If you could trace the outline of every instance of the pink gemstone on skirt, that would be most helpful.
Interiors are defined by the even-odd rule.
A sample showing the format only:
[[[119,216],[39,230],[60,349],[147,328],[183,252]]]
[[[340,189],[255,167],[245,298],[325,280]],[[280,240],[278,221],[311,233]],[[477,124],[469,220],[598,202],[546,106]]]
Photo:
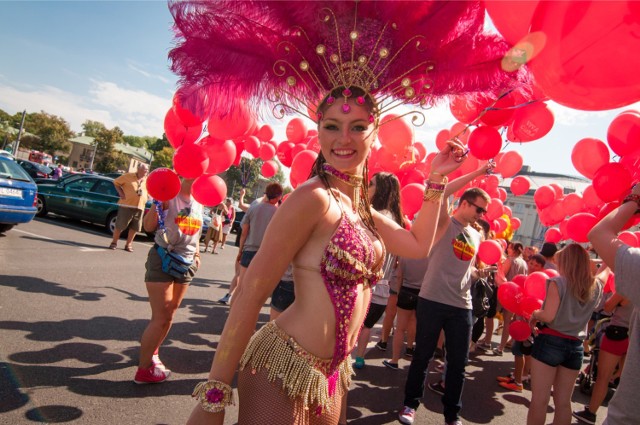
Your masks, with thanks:
[[[342,105],[342,112],[345,113],[349,113],[351,110],[351,108],[349,104],[346,103]]]

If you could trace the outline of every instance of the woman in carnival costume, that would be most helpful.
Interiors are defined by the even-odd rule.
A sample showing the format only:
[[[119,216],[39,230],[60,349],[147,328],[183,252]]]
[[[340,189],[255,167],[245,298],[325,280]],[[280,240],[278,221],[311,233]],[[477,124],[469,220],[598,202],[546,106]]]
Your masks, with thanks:
[[[467,153],[458,141],[451,140],[432,162],[418,218],[409,231],[370,207],[366,191],[368,177],[367,160],[380,127],[398,115],[382,120],[382,115],[397,106],[412,105],[419,109],[431,107],[437,100],[453,94],[482,92],[501,93],[520,83],[522,72],[506,73],[499,66],[509,46],[497,36],[482,34],[484,10],[480,2],[402,2],[188,1],[169,4],[175,21],[177,45],[170,53],[173,71],[181,77],[180,97],[183,105],[200,115],[233,113],[239,105],[259,105],[270,99],[276,117],[294,110],[317,121],[321,149],[308,181],[298,186],[274,216],[263,240],[269,250],[259,250],[248,270],[218,344],[208,380],[197,385],[193,394],[198,400],[188,424],[223,424],[225,407],[233,403],[231,383],[238,368],[239,420],[241,424],[336,424],[346,420],[341,406],[353,374],[348,356],[355,345],[370,301],[372,288],[380,278],[386,251],[407,258],[426,258],[432,246],[447,175],[459,167]],[[294,265],[296,301],[275,320],[254,333],[259,311],[290,263]],[[422,111],[400,112],[424,122]]]

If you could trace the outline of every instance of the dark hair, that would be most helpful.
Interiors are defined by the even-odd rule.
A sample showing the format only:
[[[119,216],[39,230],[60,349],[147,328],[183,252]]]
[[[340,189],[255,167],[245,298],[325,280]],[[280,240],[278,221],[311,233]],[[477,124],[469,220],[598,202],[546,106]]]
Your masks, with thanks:
[[[479,197],[483,198],[485,201],[490,202],[492,198],[485,191],[476,187],[468,189],[464,192],[460,198],[460,205],[463,201],[467,201],[467,203],[474,202]]]
[[[538,254],[533,254],[535,255],[531,255],[529,259],[530,261],[532,260],[543,266],[546,264],[546,260],[545,259],[542,255]]]
[[[362,88],[356,86],[352,86],[348,88],[351,92],[350,100],[359,97],[363,97],[365,101],[364,106],[366,106],[376,119],[376,125],[379,114],[375,103],[368,93]],[[329,97],[335,98],[336,102],[340,99],[344,99],[343,91],[346,89],[343,85],[334,89],[324,97],[322,101],[318,106],[316,113],[324,114],[330,106],[326,101]],[[318,120],[318,125],[320,125],[320,120]]]
[[[401,226],[403,226],[403,215],[400,200],[400,183],[398,179],[394,174],[386,172],[378,172],[371,179],[375,180],[376,186],[375,192],[371,200],[371,205],[376,211],[388,210],[392,213],[394,220]]]
[[[488,238],[491,228],[489,222],[483,219],[478,219],[477,221],[476,219],[476,224],[478,224],[482,229],[482,230],[484,233],[485,238]]]
[[[265,194],[269,200],[271,200],[279,197],[282,196],[283,190],[282,186],[278,183],[273,182],[275,183],[271,183],[266,187],[265,192]]]
[[[513,250],[516,252],[517,256],[518,256],[522,255],[524,248],[522,243],[518,242],[511,242],[510,244]]]
[[[558,250],[558,249],[555,243],[547,242],[545,243],[544,243],[540,252],[541,255],[546,258],[549,258],[554,256]]]

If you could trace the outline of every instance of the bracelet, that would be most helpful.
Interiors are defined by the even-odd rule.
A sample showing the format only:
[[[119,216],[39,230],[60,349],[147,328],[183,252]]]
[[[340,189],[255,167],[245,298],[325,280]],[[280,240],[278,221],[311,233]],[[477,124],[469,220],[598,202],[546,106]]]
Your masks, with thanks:
[[[224,411],[226,406],[231,405],[235,405],[232,389],[228,384],[217,380],[210,380],[198,383],[193,391],[192,396],[198,400],[205,411],[215,413]]]
[[[441,189],[427,188],[424,193],[423,197],[423,201],[426,202],[438,202],[442,200],[444,192],[445,191]]]
[[[624,198],[623,203],[631,202],[635,202],[636,203],[638,208],[640,208],[640,195],[636,194],[630,194]]]
[[[432,182],[428,179],[425,183],[425,189],[429,189],[444,190],[448,181],[446,177],[445,178],[442,182],[438,183]]]
[[[443,177],[442,178],[442,181],[438,183],[444,184],[447,184],[448,180],[448,177],[440,173],[436,172],[430,172],[430,175],[439,176]],[[431,182],[430,178],[427,182]]]

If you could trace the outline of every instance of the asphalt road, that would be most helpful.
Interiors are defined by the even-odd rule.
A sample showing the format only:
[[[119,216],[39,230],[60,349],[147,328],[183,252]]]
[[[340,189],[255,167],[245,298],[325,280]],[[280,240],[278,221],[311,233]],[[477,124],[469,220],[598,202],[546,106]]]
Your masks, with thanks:
[[[203,264],[176,315],[173,327],[161,350],[162,361],[174,372],[169,381],[158,385],[139,386],[132,382],[137,362],[138,341],[150,315],[143,279],[146,254],[152,241],[141,234],[135,241],[133,254],[123,250],[124,240],[116,252],[106,249],[111,239],[99,227],[60,218],[44,218],[15,228],[0,238],[0,424],[59,423],[95,424],[183,424],[194,404],[189,396],[195,384],[205,378],[229,308],[214,302],[226,293],[233,271],[233,261],[237,253],[232,237],[220,255],[203,254]],[[471,357],[463,398],[462,420],[467,424],[524,424],[530,391],[519,394],[504,390],[496,384],[495,377],[510,372],[513,357],[484,354]],[[375,425],[396,423],[397,408],[401,407],[408,362],[401,359],[401,371],[392,371],[383,366],[384,353],[372,347],[367,354],[367,367],[358,371],[349,394],[349,424]],[[441,398],[427,390],[415,424],[443,424]],[[576,409],[589,400],[576,389],[573,402]],[[237,411],[230,408],[226,423],[236,423]],[[598,424],[602,422],[607,413],[604,406],[598,413]],[[266,306],[260,317],[262,324],[269,317]],[[376,342],[379,328],[375,328],[371,347]],[[553,406],[548,407],[548,424],[552,418]],[[427,379],[434,381],[439,377],[432,371]]]

